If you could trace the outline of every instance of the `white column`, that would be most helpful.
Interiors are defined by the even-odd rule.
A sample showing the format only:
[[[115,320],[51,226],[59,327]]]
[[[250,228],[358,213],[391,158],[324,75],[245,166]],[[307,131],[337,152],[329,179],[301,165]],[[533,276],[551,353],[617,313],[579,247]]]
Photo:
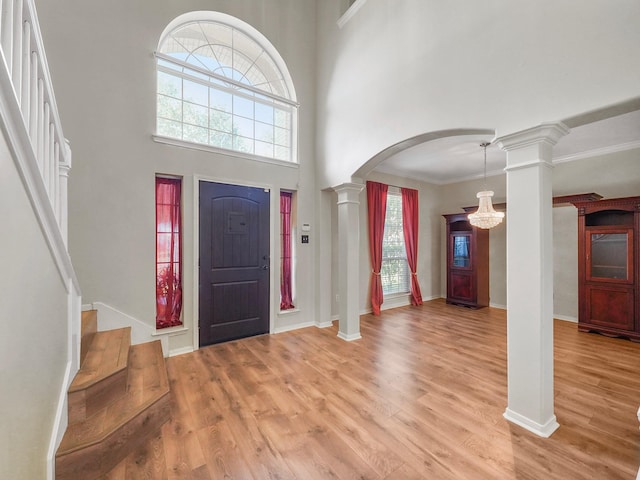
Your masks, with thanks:
[[[552,150],[557,141],[570,131],[562,123],[540,124],[540,126],[498,138],[498,143],[507,153],[507,256],[508,405],[504,415],[506,419],[542,437],[548,437],[559,427],[554,412],[553,323],[553,252],[552,211]]]
[[[339,277],[339,331],[338,336],[344,340],[349,341],[360,339],[359,296],[359,231],[360,227],[359,212],[359,195],[365,185],[352,183],[346,183],[334,188],[338,195],[338,225],[339,259],[338,273]]]

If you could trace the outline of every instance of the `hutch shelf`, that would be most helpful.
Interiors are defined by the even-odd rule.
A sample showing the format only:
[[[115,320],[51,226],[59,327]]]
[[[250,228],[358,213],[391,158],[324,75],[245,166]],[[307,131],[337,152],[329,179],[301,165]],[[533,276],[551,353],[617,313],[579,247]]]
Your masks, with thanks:
[[[573,203],[578,209],[578,244],[579,318],[578,329],[584,332],[597,332],[611,336],[626,337],[634,341],[640,341],[640,257],[640,197],[623,198]]]
[[[442,215],[446,219],[447,227],[447,303],[461,305],[474,308],[489,306],[489,231],[474,227],[469,223],[466,213]]]

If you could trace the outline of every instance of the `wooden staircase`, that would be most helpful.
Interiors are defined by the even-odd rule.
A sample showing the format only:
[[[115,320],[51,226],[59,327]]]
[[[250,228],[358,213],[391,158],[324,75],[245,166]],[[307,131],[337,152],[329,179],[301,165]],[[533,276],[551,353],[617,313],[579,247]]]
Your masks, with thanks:
[[[67,429],[56,454],[56,480],[94,480],[107,473],[137,446],[159,434],[161,426],[170,418],[169,385],[160,341],[130,346],[130,328],[98,332],[96,311],[88,311],[82,315],[81,366],[68,391],[69,419]]]

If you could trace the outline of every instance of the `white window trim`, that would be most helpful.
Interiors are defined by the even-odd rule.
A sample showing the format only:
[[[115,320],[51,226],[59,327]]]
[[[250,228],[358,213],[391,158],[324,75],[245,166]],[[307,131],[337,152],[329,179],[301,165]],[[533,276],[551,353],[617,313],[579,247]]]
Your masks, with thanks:
[[[225,149],[205,144],[196,143],[170,137],[154,134],[153,133],[152,138],[157,143],[195,150],[196,150],[228,156],[236,157],[248,160],[277,165],[290,168],[299,168],[299,163],[291,161],[275,159],[237,151]]]
[[[161,53],[155,52],[154,54],[156,58],[193,71],[209,77],[211,77],[226,83],[237,85],[238,88],[250,91],[288,105],[295,107],[299,107],[299,103],[293,100],[251,86],[236,82],[229,78],[199,67]],[[181,72],[159,64],[156,69],[165,73],[187,78],[192,81],[211,87],[211,83],[198,77],[192,76],[184,72]],[[269,104],[232,88],[225,88],[216,84],[215,89],[238,95],[266,104]]]
[[[404,292],[395,292],[384,294],[383,292],[383,299],[392,299],[395,297],[401,297],[405,296],[410,295],[411,289],[411,275],[407,260],[406,270],[407,268],[407,284],[408,290]],[[399,196],[401,197],[401,188],[393,186],[388,186],[387,197],[390,195]],[[405,257],[403,257],[406,261],[406,244],[405,247]],[[382,260],[384,263],[384,256]],[[404,224],[403,229],[404,231]]]
[[[194,11],[178,16],[167,25],[160,36],[157,49],[162,45],[166,37],[174,31],[184,25],[195,22],[204,22],[208,21],[225,24],[240,31],[259,44],[275,63],[280,72],[289,92],[290,98],[285,99],[265,91],[259,91],[261,95],[268,96],[291,106],[291,131],[290,160],[285,161],[237,151],[219,148],[208,145],[171,138],[156,134],[151,137],[158,142],[204,151],[211,151],[227,155],[281,165],[294,166],[299,165],[298,148],[299,127],[298,122],[298,107],[297,96],[294,83],[286,63],[278,51],[265,36],[252,26],[237,18],[220,12],[208,11]],[[156,77],[158,71],[162,71],[156,59]],[[197,70],[197,66],[187,64],[190,69]],[[207,72],[205,74],[211,76],[213,72]],[[158,57],[159,53],[155,53],[156,58],[166,58]],[[156,90],[156,108],[158,93]],[[169,57],[173,63],[178,63]],[[156,110],[156,123],[158,115]],[[229,81],[225,76],[224,81]],[[357,0],[357,2],[366,0]]]

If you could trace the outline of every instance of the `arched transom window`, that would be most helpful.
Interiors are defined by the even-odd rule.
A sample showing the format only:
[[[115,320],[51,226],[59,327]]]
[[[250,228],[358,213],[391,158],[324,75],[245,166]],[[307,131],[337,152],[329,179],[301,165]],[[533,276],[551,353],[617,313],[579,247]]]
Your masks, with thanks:
[[[296,162],[295,136],[296,132],[297,106],[291,80],[285,65],[273,46],[253,28],[232,17],[212,12],[193,12],[226,21],[206,19],[193,20],[193,13],[180,17],[170,25],[162,36],[157,53],[157,136],[238,152],[244,155]]]

